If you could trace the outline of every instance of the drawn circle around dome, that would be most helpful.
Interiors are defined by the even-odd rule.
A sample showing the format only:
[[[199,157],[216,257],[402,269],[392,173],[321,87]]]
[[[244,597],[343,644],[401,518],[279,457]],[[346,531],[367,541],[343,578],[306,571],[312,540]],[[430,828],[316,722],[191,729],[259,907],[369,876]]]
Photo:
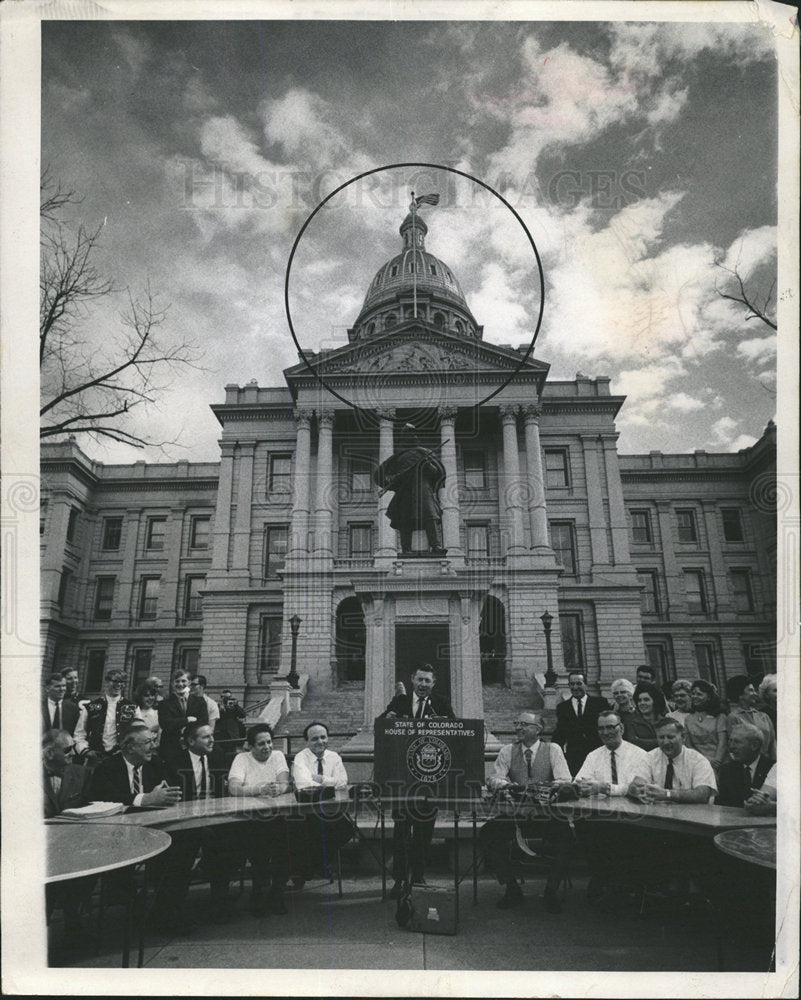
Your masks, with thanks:
[[[539,282],[540,304],[533,336],[519,363],[500,386],[473,405],[472,409],[477,410],[499,394],[517,375],[529,359],[541,327],[544,308],[545,290],[544,274],[539,253],[529,229],[518,213],[502,195],[484,181],[456,168],[427,162],[404,162],[384,165],[363,172],[342,183],[317,204],[301,227],[292,246],[286,265],[284,288],[284,301],[286,317],[293,341],[307,369],[322,386],[335,397],[371,421],[376,420],[373,413],[344,396],[330,385],[312,366],[300,344],[293,324],[289,300],[289,286],[293,260],[304,233],[320,210],[344,189],[366,177],[385,171],[410,168],[426,168],[446,171],[464,178],[486,189],[508,209],[523,230],[534,254]],[[405,419],[398,422],[405,424]]]
[[[407,768],[417,781],[428,784],[437,782],[446,776],[451,766],[451,752],[446,743],[438,737],[430,736],[422,736],[412,741],[407,748],[406,758]]]

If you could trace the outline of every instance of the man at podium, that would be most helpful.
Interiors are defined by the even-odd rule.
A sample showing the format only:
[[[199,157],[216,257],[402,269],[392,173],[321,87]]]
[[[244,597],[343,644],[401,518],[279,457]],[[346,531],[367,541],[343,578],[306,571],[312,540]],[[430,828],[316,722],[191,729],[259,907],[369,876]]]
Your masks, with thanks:
[[[401,893],[403,880],[409,877],[413,884],[425,884],[425,862],[432,838],[436,819],[436,809],[422,801],[414,804],[414,815],[408,815],[400,809],[393,809],[393,874],[394,884],[389,894],[391,899],[398,899]],[[436,680],[434,669],[430,664],[420,664],[411,675],[412,694],[396,694],[379,718],[394,718],[421,719],[437,717],[456,719],[455,713],[448,699],[433,693]]]

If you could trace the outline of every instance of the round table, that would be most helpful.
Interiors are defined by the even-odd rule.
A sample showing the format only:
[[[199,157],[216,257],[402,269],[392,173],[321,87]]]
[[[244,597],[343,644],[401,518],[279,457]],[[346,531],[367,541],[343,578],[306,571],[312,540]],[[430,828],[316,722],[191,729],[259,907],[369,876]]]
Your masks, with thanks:
[[[718,834],[713,838],[715,846],[723,852],[740,860],[767,868],[776,869],[776,826],[772,827],[749,827],[724,831]]]
[[[165,851],[171,845],[171,837],[165,831],[139,826],[102,825],[77,822],[73,825],[61,824],[47,826],[47,864],[45,881],[49,883],[98,874],[143,862]]]

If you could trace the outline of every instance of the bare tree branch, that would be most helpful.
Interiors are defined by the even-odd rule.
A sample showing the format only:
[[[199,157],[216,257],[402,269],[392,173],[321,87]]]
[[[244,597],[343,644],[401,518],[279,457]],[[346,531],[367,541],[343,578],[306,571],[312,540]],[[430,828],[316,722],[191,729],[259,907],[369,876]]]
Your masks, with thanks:
[[[720,261],[715,261],[716,265],[735,279],[740,293],[728,294],[716,288],[717,293],[721,298],[729,300],[745,306],[747,312],[745,317],[746,321],[756,318],[760,320],[773,330],[777,330],[776,318],[771,316],[769,312],[775,288],[775,279],[773,282],[761,306],[756,305],[746,289],[745,284],[738,270],[725,267]]]
[[[101,300],[117,296],[114,281],[101,273],[95,263],[103,227],[89,228],[82,224],[71,230],[63,214],[82,200],[72,190],[64,187],[46,170],[41,180],[40,351],[41,395],[40,417],[47,419],[40,427],[41,438],[80,434],[109,439],[139,447],[165,444],[151,440],[125,427],[135,407],[154,402],[158,394],[168,389],[185,367],[198,368],[199,352],[184,340],[168,341],[161,331],[168,309],[159,305],[149,283],[140,297],[126,289],[127,306],[118,313],[119,335],[100,338],[90,333],[92,307]]]

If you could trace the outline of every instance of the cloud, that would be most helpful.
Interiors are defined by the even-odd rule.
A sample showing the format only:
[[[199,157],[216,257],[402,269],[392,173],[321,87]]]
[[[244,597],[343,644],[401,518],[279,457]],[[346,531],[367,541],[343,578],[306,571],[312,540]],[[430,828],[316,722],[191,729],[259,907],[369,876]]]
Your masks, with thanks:
[[[735,452],[753,445],[757,439],[753,435],[743,434],[735,435],[735,431],[740,422],[728,416],[724,416],[713,424],[711,430],[711,436],[706,443],[713,448]]]
[[[775,356],[777,348],[777,341],[775,336],[761,338],[755,338],[742,341],[736,345],[737,353],[748,360],[762,364]]]
[[[690,412],[707,408],[707,404],[703,401],[689,395],[684,392],[678,392],[668,396],[665,403],[670,407],[685,412]]]

